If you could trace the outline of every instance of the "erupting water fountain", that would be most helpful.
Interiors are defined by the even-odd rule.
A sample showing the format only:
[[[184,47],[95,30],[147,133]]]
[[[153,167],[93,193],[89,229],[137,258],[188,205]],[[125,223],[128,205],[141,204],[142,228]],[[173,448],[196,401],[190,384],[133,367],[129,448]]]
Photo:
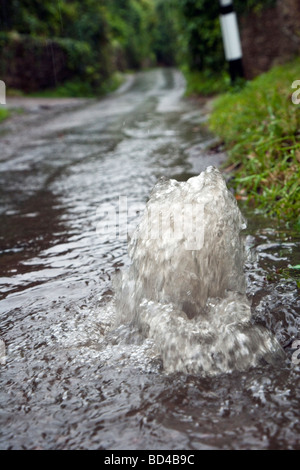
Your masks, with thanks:
[[[231,192],[227,188],[226,183],[220,171],[213,167],[208,167],[205,171],[185,182],[163,179],[154,187],[141,220],[129,243],[130,267],[119,276],[117,288],[118,323],[133,323],[146,336],[153,340],[162,358],[164,370],[170,372],[202,373],[209,375],[246,369],[262,362],[274,363],[284,356],[281,346],[270,332],[252,320],[251,307],[246,295],[244,268],[246,254],[241,231],[246,228],[246,223]]]

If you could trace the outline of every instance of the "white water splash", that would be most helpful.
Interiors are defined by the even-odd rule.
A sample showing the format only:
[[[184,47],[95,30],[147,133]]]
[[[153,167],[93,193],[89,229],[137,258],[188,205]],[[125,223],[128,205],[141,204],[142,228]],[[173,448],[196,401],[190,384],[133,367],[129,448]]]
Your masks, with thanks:
[[[153,340],[162,358],[164,368],[167,372],[184,371],[182,372],[213,374],[245,369],[258,364],[263,360],[273,362],[283,355],[281,347],[270,332],[251,322],[251,309],[246,297],[244,269],[245,256],[244,241],[240,233],[247,226],[232,194],[228,191],[224,178],[215,167],[208,167],[205,171],[183,183],[172,180],[162,180],[155,186],[140,223],[136,229],[129,244],[129,253],[132,263],[129,269],[121,274],[117,288],[117,302],[118,322],[123,323],[132,322],[139,327],[143,334]]]

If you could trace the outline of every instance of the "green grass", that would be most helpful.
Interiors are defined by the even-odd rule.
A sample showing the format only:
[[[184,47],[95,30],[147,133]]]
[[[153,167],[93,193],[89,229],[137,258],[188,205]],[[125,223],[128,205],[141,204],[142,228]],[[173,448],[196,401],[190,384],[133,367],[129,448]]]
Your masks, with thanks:
[[[232,184],[237,194],[237,198],[242,197],[251,200],[256,209],[272,217],[276,217],[290,224],[300,227],[300,106],[292,103],[292,93],[296,90],[291,88],[293,82],[300,79],[300,60],[298,59],[290,63],[277,67],[245,84],[244,88],[237,92],[228,92],[216,98],[213,104],[213,110],[209,120],[209,127],[224,143],[229,155],[227,166],[234,168]]]
[[[185,65],[181,69],[184,76],[186,80],[186,96],[198,95],[207,96],[211,96],[216,95],[222,93],[231,89],[230,80],[229,76],[225,72],[221,72],[217,74],[211,72],[207,70],[205,71],[193,71],[189,70]]]
[[[6,119],[9,115],[9,111],[6,109],[4,109],[0,108],[0,122]]]

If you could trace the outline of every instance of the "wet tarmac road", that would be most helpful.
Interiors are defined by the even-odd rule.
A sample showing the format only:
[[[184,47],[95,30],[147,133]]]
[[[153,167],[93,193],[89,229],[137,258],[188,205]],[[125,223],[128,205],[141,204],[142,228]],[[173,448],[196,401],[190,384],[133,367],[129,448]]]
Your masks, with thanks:
[[[118,214],[120,197],[127,198],[130,223],[134,224],[158,178],[164,176],[184,180],[211,165],[218,165],[225,155],[206,150],[213,137],[205,129],[206,111],[194,102],[182,99],[185,83],[180,73],[172,69],[159,69],[132,76],[120,90],[102,100],[85,101],[54,112],[31,114],[25,121],[24,116],[2,136],[0,170],[0,267],[1,273],[0,336],[6,350],[0,368],[0,449],[106,449],[299,448],[299,368],[290,345],[299,335],[299,297],[295,280],[279,278],[273,268],[295,264],[299,258],[299,237],[255,217],[249,222],[248,243],[256,254],[247,267],[248,290],[255,316],[276,334],[282,345],[287,345],[287,363],[279,369],[257,368],[243,373],[225,374],[213,379],[181,374],[166,375],[149,352],[150,342],[130,333],[126,326],[114,330],[113,275],[128,262],[126,238],[113,230],[116,218],[107,219],[107,214]],[[102,235],[107,226],[113,235],[104,240]]]

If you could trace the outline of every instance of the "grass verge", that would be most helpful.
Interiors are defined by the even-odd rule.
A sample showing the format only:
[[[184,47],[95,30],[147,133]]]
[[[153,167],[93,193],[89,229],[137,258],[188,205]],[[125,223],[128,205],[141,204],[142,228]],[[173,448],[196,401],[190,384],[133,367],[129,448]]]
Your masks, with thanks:
[[[0,108],[0,122],[6,119],[9,115],[9,111],[6,109],[4,109]]]
[[[230,183],[234,188],[238,198],[246,198],[251,201],[256,209],[272,217],[276,217],[290,225],[300,229],[300,105],[292,103],[292,95],[296,90],[292,89],[292,83],[300,78],[300,60],[298,59],[290,63],[275,67],[268,72],[245,84],[242,90],[235,92],[228,92],[216,98],[213,104],[213,109],[209,121],[209,127],[220,139],[224,144],[229,156],[226,166],[233,169],[233,178]]]
[[[211,96],[226,92],[231,89],[230,79],[227,73],[221,71],[221,72],[217,74],[213,74],[210,70],[198,71],[192,71],[186,66],[182,66],[181,70],[186,80],[186,90],[185,95],[188,97],[194,95]]]

